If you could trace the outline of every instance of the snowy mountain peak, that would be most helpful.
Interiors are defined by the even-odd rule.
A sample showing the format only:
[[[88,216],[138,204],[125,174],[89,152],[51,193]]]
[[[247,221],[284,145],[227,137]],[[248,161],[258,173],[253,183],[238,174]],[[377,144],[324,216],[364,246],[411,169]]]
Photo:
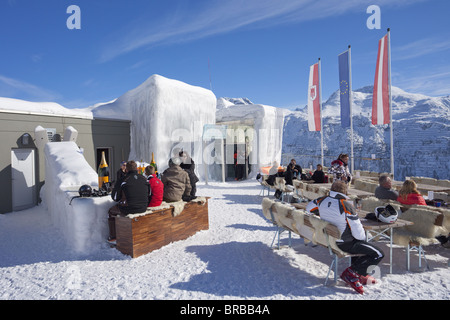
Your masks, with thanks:
[[[392,87],[394,144],[395,178],[400,180],[407,176],[424,176],[442,179],[450,179],[450,97],[429,97],[421,94],[409,93],[397,87]],[[353,91],[353,109],[354,149],[355,169],[383,172],[390,172],[390,130],[388,126],[375,126],[371,124],[373,86],[367,86]],[[283,155],[286,159],[295,157],[302,166],[308,166],[317,162],[320,157],[320,135],[308,131],[307,118],[307,106],[295,110],[286,118],[283,139]],[[342,128],[340,118],[340,99],[338,90],[332,94],[323,105],[323,114],[325,165],[339,154],[343,152],[350,153],[349,128]],[[366,161],[376,155],[377,161]]]
[[[407,92],[397,87],[391,87],[393,110],[393,120],[404,120],[405,116],[417,118],[429,117],[449,119],[450,117],[449,109],[450,105],[450,97],[446,96],[442,97],[431,97],[420,94]],[[366,86],[359,89],[353,90],[353,112],[354,116],[362,115],[366,116],[370,116],[372,111],[372,104],[373,86]],[[336,118],[338,121],[340,117],[340,91],[338,90],[331,94],[329,98],[323,103],[323,118]],[[307,106],[295,108],[295,111],[304,113],[306,118]]]
[[[236,98],[222,97],[217,99],[217,109],[227,108],[234,105],[253,105],[253,102],[251,101],[247,98]]]

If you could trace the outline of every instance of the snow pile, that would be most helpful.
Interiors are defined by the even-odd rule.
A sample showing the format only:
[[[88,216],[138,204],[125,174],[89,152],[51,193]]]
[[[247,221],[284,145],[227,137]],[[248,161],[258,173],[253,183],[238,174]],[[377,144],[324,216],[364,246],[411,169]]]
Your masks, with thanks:
[[[66,142],[59,142],[47,143],[44,149],[46,162],[46,170],[45,184],[41,191],[41,196],[43,200],[43,204],[47,209],[55,226],[63,233],[65,241],[72,250],[78,253],[88,254],[92,251],[98,250],[107,238],[107,211],[115,203],[109,196],[94,198],[81,198],[71,201],[73,197],[78,196],[78,189],[85,184],[89,185],[93,188],[98,188],[98,175],[87,162],[76,144],[71,141]]]
[[[97,118],[131,119],[131,142],[129,160],[150,162],[153,152],[158,168],[161,172],[167,167],[173,149],[182,148],[192,155],[195,163],[199,165],[203,163],[202,154],[202,145],[203,125],[208,124],[214,124],[216,111],[216,97],[211,91],[203,88],[189,85],[180,81],[170,79],[154,74],[138,87],[126,93],[111,103],[92,108],[93,115]],[[197,167],[200,174],[205,171]]]
[[[15,112],[25,113],[30,114],[39,114],[55,116],[70,117],[84,118],[92,120],[93,116],[89,109],[68,109],[57,103],[51,102],[33,102],[10,98],[6,98],[0,97],[0,111]]]
[[[441,179],[450,179],[450,97],[428,97],[423,95],[408,93],[398,88],[392,87],[393,112],[395,176],[395,180],[404,180],[406,176],[423,176]],[[367,170],[379,172],[390,172],[390,129],[388,125],[378,126],[371,125],[372,103],[372,87],[370,86],[353,91],[353,105],[354,153],[355,169]],[[292,157],[303,167],[313,167],[320,162],[320,132],[308,132],[306,108],[300,108],[288,115],[285,120],[283,143],[283,164],[288,163]],[[350,153],[350,128],[342,128],[340,121],[340,108],[339,91],[335,91],[323,105],[324,143],[324,163],[326,167],[341,153]],[[372,154],[380,161],[370,161]]]

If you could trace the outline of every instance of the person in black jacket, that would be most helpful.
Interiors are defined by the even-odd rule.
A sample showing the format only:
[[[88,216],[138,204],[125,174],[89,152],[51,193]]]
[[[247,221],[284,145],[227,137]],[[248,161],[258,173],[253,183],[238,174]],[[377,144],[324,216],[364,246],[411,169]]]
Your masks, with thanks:
[[[323,168],[321,164],[317,164],[317,168],[314,172],[311,178],[316,183],[325,183],[325,175],[323,171]]]
[[[283,168],[278,168],[278,165],[277,165],[273,167],[275,167],[277,171],[275,174],[270,174],[267,179],[266,181],[268,185],[274,186],[277,177],[283,177],[286,181],[286,176]],[[276,190],[274,194],[275,198],[280,199],[282,194],[281,190],[277,189]],[[272,172],[270,172],[268,173],[272,173],[274,172],[271,170]]]
[[[296,160],[295,159],[291,159],[291,162],[288,164],[285,176],[286,184],[291,185],[293,185],[293,179],[296,179],[301,180],[302,178],[302,169],[300,165],[296,164]]]
[[[117,174],[117,179],[116,181],[122,180],[125,176],[126,174],[126,163],[127,163],[126,161],[122,161],[120,165],[120,169],[118,170],[116,176]]]
[[[111,195],[112,199],[119,203],[108,210],[109,218],[108,218],[110,234],[109,238],[110,242],[115,241],[116,234],[115,231],[115,217],[118,215],[125,215],[145,212],[147,208],[150,191],[150,186],[148,180],[142,175],[137,173],[137,165],[135,161],[128,161],[126,165],[126,175],[122,179],[117,181]]]
[[[196,189],[196,184],[199,180],[195,173],[195,166],[194,162],[191,157],[190,157],[186,151],[180,151],[179,154],[181,161],[180,167],[188,173],[190,179],[191,189],[190,196],[195,199]]]

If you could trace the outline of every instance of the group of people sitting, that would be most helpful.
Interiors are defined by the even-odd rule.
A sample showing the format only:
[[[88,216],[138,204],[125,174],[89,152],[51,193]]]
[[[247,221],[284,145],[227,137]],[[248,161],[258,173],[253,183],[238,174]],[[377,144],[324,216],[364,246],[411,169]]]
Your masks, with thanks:
[[[382,199],[388,199],[395,200],[406,205],[416,204],[421,205],[426,205],[425,199],[423,197],[417,189],[416,183],[412,180],[407,180],[403,183],[402,187],[398,192],[392,189],[392,179],[387,175],[381,175],[379,178],[379,185],[375,191],[375,197]],[[332,161],[331,166],[328,173],[333,175],[334,181],[339,180],[343,181],[349,184],[353,178],[348,167],[348,161],[349,159],[348,154],[340,154],[336,160]]]
[[[425,199],[423,197],[417,189],[417,184],[412,180],[405,180],[401,188],[398,192],[392,188],[392,181],[389,175],[381,175],[379,178],[379,185],[375,191],[375,197],[382,199],[389,199],[394,200],[406,205],[416,204],[421,205],[426,205]],[[328,173],[333,175],[334,181],[339,180],[343,181],[348,184],[350,184],[353,178],[348,167],[348,161],[349,159],[348,154],[340,154],[336,160],[332,161],[331,166],[328,171]]]
[[[371,276],[368,271],[368,266],[375,266],[380,263],[384,256],[383,252],[379,247],[367,242],[365,232],[354,206],[347,194],[347,188],[352,179],[351,175],[347,168],[348,156],[344,154],[339,156],[337,160],[333,161],[330,170],[327,172],[334,174],[335,179],[331,187],[329,195],[311,201],[307,204],[306,211],[319,216],[323,219],[337,226],[341,235],[341,239],[336,242],[337,246],[343,251],[352,254],[357,254],[360,256],[352,257],[350,267],[344,270],[340,277],[356,291],[362,294],[364,290],[363,286],[369,283],[375,283],[376,279]],[[406,205],[426,205],[424,198],[417,189],[416,183],[412,180],[405,180],[401,188],[398,192],[392,188],[392,181],[388,174],[379,176],[379,185],[375,191],[375,197],[382,199],[389,199],[394,200]],[[447,247],[450,242],[450,236],[445,236],[437,237],[441,244]]]
[[[168,162],[169,167],[164,171],[159,179],[155,173],[155,169],[152,165],[145,168],[145,175],[139,174],[137,170],[137,165],[135,161],[121,162],[121,168],[118,172],[116,182],[111,194],[112,199],[118,203],[108,210],[108,221],[110,234],[108,241],[113,244],[116,238],[115,225],[115,218],[119,215],[124,215],[142,213],[146,211],[148,207],[159,207],[163,201],[167,202],[190,201],[196,198],[196,184],[199,180],[195,173],[195,164],[191,157],[184,151],[180,151],[177,157],[172,157]]]
[[[412,180],[405,180],[401,188],[398,192],[392,188],[392,181],[389,175],[381,175],[379,178],[379,185],[375,191],[375,197],[382,199],[389,199],[394,200],[406,205],[418,204],[419,205],[426,205],[426,202],[424,198],[417,189],[417,184]],[[297,164],[295,159],[292,158],[285,171],[283,170],[278,170],[278,166],[275,162],[274,164],[269,172],[269,175],[266,181],[269,185],[274,185],[276,177],[284,177],[287,185],[293,185],[293,179],[312,180],[316,183],[324,183],[326,180],[322,165],[318,164],[316,169],[311,177],[309,177],[302,172],[301,166]],[[331,162],[331,166],[328,170],[328,174],[333,176],[333,181],[342,181],[349,185],[353,178],[348,166],[349,157],[348,154],[343,153],[339,155],[337,159]]]
[[[312,180],[316,183],[325,183],[326,180],[322,165],[320,164],[317,165],[317,169],[314,171],[313,175],[309,176],[303,173],[302,167],[298,164],[297,164],[295,159],[291,159],[290,163],[287,166],[286,170],[279,168],[278,162],[275,162],[269,171],[268,178],[266,179],[266,183],[273,186],[277,177],[284,177],[286,185],[293,185],[293,180]],[[279,198],[282,192],[278,190],[275,193],[275,197]]]
[[[366,234],[353,204],[347,194],[348,187],[353,178],[348,167],[348,154],[340,154],[336,160],[332,161],[328,174],[333,176],[333,182],[329,194],[309,202],[306,207],[306,211],[336,225],[340,232],[341,237],[336,244],[342,251],[359,256],[352,257],[350,267],[344,270],[340,277],[355,290],[362,294],[364,290],[363,286],[370,283],[375,283],[376,279],[371,276],[368,270],[369,266],[375,266],[380,263],[384,256],[383,251],[375,245],[366,241]],[[417,189],[416,183],[412,180],[406,180],[399,192],[392,189],[392,181],[388,174],[379,177],[379,185],[375,191],[375,197],[382,199],[392,199],[404,204],[413,204],[426,205],[424,198]],[[292,184],[292,179],[301,179],[306,180],[307,178],[302,176],[302,168],[292,159],[287,168],[286,172],[269,172],[268,183],[273,183],[276,177],[283,176],[288,184]],[[323,182],[324,175],[322,168],[319,164],[312,178],[316,182]],[[315,176],[321,181],[316,181]],[[447,237],[445,240],[450,241]]]
[[[290,163],[287,166],[286,170],[278,170],[278,164],[274,162],[274,164],[269,172],[269,178],[266,180],[268,184],[273,185],[276,177],[284,177],[287,185],[293,185],[293,179],[304,180],[311,180],[315,183],[327,183],[327,178],[323,170],[323,166],[318,163],[316,169],[312,175],[308,175],[304,173],[300,165],[297,164],[295,159],[291,159]],[[332,161],[328,173],[333,176],[334,180],[340,180],[346,183],[350,183],[352,179],[352,176],[348,167],[349,155],[344,153],[339,155],[336,160]]]
[[[387,175],[381,175],[379,178],[379,185],[375,191],[375,197],[382,199],[387,199],[394,200],[406,205],[411,205],[415,204],[420,205],[425,205],[427,204],[424,198],[417,189],[417,184],[412,180],[405,180],[401,188],[398,192],[392,188],[392,182],[391,178]]]
[[[366,241],[366,234],[353,204],[347,194],[348,187],[352,180],[352,176],[348,167],[349,156],[346,154],[340,154],[336,160],[332,161],[329,169],[328,174],[333,176],[333,183],[331,186],[329,195],[315,199],[307,204],[306,211],[312,214],[319,216],[323,219],[337,226],[342,238],[335,243],[341,250],[350,254],[357,254],[358,256],[352,257],[350,267],[346,268],[340,276],[343,280],[359,293],[364,294],[363,285],[375,283],[376,279],[369,274],[368,269],[371,266],[375,266],[380,263],[384,256],[383,251],[376,246]],[[318,164],[317,169],[311,178],[317,183],[321,183],[325,182],[325,177],[322,166]],[[293,158],[288,167],[294,168],[295,161]],[[302,172],[300,167],[298,172]],[[289,176],[286,180],[287,185]]]
[[[417,189],[417,184],[412,180],[405,180],[401,188],[398,192],[392,189],[392,181],[388,175],[381,175],[379,178],[379,185],[375,191],[375,197],[382,199],[388,199],[397,201],[405,205],[427,205],[427,204],[424,198]],[[445,248],[450,248],[450,234],[442,236],[435,237]]]

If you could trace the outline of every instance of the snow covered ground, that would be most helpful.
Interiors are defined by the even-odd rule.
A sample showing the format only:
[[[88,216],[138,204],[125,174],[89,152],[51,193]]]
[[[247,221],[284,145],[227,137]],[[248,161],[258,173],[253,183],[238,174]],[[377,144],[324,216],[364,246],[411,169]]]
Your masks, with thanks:
[[[393,274],[388,273],[388,248],[385,243],[380,244],[387,256],[380,266],[380,280],[378,284],[366,287],[366,294],[359,295],[339,281],[337,285],[324,286],[323,284],[331,258],[325,248],[305,246],[302,240],[294,236],[291,248],[287,247],[287,235],[283,235],[282,248],[278,250],[269,248],[275,233],[273,227],[262,215],[259,183],[254,180],[250,181],[202,184],[198,184],[198,195],[211,196],[209,207],[210,228],[182,241],[172,243],[160,249],[135,259],[126,256],[105,244],[97,250],[88,254],[77,254],[67,248],[62,234],[52,224],[50,215],[42,205],[28,210],[0,215],[0,300],[37,299],[93,300],[116,299],[212,300],[232,299],[237,300],[294,300],[374,300],[411,299],[450,300],[450,274],[448,264],[450,256],[450,250],[437,246],[425,248],[431,271],[418,270],[418,255],[411,256],[412,271],[406,271],[406,257],[404,248],[395,247]]]

